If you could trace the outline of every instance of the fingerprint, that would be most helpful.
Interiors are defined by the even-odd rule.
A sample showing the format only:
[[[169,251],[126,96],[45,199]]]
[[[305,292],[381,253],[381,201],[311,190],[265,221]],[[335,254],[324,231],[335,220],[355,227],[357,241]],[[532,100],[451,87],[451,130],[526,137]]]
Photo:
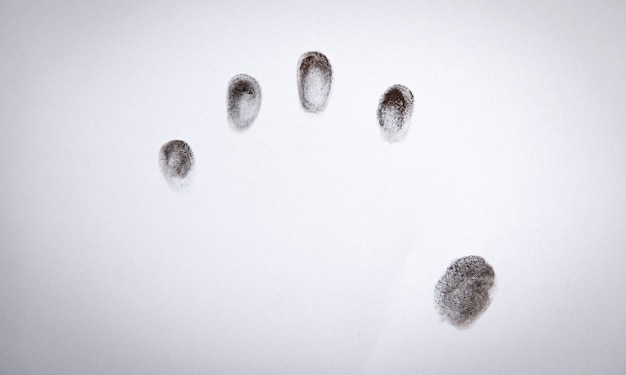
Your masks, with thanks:
[[[495,274],[493,268],[480,256],[468,256],[456,260],[451,264],[436,285],[434,295],[436,309],[443,320],[458,328],[466,328],[480,316],[487,308],[491,301],[490,291],[494,284]]]
[[[173,140],[164,144],[160,150],[160,168],[165,178],[173,188],[178,189],[182,188],[188,185],[192,176],[192,171],[194,164],[194,156],[190,147],[186,142],[179,140]]]
[[[315,113],[323,111],[326,107],[331,89],[332,79],[332,68],[326,56],[319,52],[307,52],[301,56],[298,63],[297,80],[299,95],[302,106],[305,111]]]
[[[380,99],[377,114],[379,124],[381,128],[383,138],[389,142],[396,142],[401,140],[405,137],[409,127],[414,105],[414,97],[412,93],[407,87],[400,85],[393,85],[387,89]]]
[[[255,78],[245,74],[240,74],[235,76],[230,80],[228,88],[227,107],[228,117],[231,124],[234,129],[242,131],[248,129],[255,120],[259,112],[261,103],[261,88]]]

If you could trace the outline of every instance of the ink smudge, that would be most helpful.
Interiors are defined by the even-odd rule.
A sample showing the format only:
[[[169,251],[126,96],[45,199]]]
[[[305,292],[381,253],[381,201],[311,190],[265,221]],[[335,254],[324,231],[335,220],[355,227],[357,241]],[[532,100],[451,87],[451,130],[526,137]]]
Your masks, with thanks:
[[[298,63],[297,82],[300,100],[302,106],[305,111],[313,113],[317,113],[322,111],[326,108],[332,84],[332,68],[326,56],[319,52],[307,52],[301,56]]]
[[[173,188],[180,189],[186,186],[190,183],[192,175],[192,171],[194,164],[194,156],[190,147],[186,142],[179,140],[173,140],[164,144],[160,150],[160,168],[165,178]]]
[[[401,140],[406,136],[409,126],[414,107],[414,97],[411,91],[406,87],[402,85],[393,85],[385,91],[380,100],[377,112],[378,121],[381,128],[383,138],[389,142],[396,142]]]
[[[232,127],[236,130],[242,131],[248,129],[255,120],[259,112],[262,98],[260,84],[252,77],[245,74],[240,74],[235,76],[230,80],[228,88],[227,107],[228,117]]]
[[[435,287],[434,297],[436,310],[444,321],[458,328],[466,328],[478,318],[487,308],[491,302],[490,289],[494,286],[495,274],[493,268],[480,256],[467,256],[456,260],[450,265]]]

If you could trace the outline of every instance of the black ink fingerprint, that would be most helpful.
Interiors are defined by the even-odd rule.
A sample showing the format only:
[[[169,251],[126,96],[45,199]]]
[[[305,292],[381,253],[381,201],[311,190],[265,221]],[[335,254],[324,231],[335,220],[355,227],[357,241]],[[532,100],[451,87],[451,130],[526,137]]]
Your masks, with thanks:
[[[260,86],[254,77],[244,74],[240,74],[235,76],[230,80],[228,88],[227,107],[228,117],[231,124],[236,130],[245,130],[250,127],[255,120],[259,112],[262,98]]]
[[[323,111],[326,107],[331,89],[332,79],[332,68],[326,56],[319,52],[307,52],[301,56],[298,63],[297,82],[300,100],[305,111],[315,113]]]
[[[179,140],[173,140],[164,144],[160,150],[160,168],[165,178],[173,187],[178,189],[187,186],[191,179],[191,174],[194,164],[194,156],[190,147],[186,142]]]
[[[451,264],[436,285],[434,295],[436,309],[443,319],[452,325],[459,328],[466,328],[480,316],[487,308],[491,302],[490,289],[494,286],[495,273],[493,269],[481,256],[468,256],[456,260]]]
[[[414,97],[412,93],[407,87],[400,85],[393,85],[385,91],[380,100],[377,112],[378,121],[382,132],[383,138],[389,142],[396,142],[401,140],[406,136],[409,126],[414,107]]]

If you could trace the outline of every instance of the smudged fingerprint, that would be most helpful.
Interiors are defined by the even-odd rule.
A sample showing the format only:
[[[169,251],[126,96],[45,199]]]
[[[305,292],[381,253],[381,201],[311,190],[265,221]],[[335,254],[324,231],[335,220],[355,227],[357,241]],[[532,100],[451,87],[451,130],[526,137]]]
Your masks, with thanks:
[[[234,129],[242,131],[248,129],[255,120],[259,112],[262,98],[260,84],[252,77],[245,74],[240,74],[235,76],[230,80],[228,88],[227,107],[228,117],[230,122]]]
[[[454,261],[447,269],[436,285],[434,295],[436,309],[443,320],[458,328],[466,328],[478,318],[487,308],[491,302],[490,291],[494,284],[495,276],[494,269],[480,256],[467,256]]]
[[[185,142],[181,140],[173,140],[164,144],[160,150],[160,168],[165,178],[172,187],[176,189],[180,189],[186,186],[190,183],[192,175],[192,171],[194,164],[194,155],[189,145]]]
[[[297,82],[300,100],[303,110],[313,113],[321,112],[326,108],[332,84],[332,68],[326,56],[322,53],[313,51],[305,53],[301,56],[298,63]]]
[[[378,121],[381,128],[383,138],[389,142],[396,142],[401,140],[405,137],[410,125],[411,118],[414,108],[414,97],[411,91],[406,87],[402,85],[393,85],[385,91],[380,100],[377,112]]]

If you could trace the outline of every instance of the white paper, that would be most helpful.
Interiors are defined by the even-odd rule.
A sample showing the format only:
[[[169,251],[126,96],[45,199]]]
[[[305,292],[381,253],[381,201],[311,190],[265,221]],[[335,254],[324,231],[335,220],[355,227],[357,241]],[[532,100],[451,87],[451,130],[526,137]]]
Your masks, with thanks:
[[[0,374],[430,374],[625,373],[626,322],[624,255],[626,212],[626,64],[626,8],[621,2],[437,2],[433,1],[297,2],[4,1],[0,6],[0,126],[0,208]],[[496,271],[496,287],[490,307],[470,328],[462,331],[440,321],[433,304],[434,286],[454,259],[468,255],[483,256]],[[302,110],[296,82],[298,57],[309,50],[325,53],[333,68],[332,90],[325,111],[315,114]],[[416,98],[410,128],[402,141],[391,144],[383,139],[375,116],[380,96],[395,83],[408,87]],[[227,121],[226,100],[228,81],[238,73],[254,76],[263,91],[257,120],[244,132],[234,131]],[[159,168],[159,148],[174,138],[187,141],[195,155],[193,182],[179,192],[169,187]]]

